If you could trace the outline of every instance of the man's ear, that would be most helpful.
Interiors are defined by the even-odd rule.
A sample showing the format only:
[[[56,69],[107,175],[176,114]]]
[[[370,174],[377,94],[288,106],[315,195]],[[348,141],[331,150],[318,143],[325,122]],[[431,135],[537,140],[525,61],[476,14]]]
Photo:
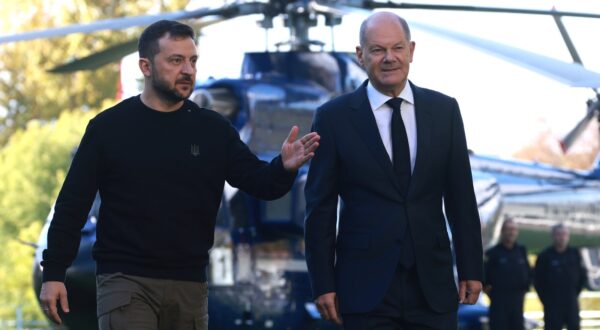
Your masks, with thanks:
[[[150,77],[152,73],[152,66],[149,60],[145,58],[140,58],[138,62],[139,67],[141,71],[145,77]]]
[[[361,66],[364,66],[363,59],[363,54],[362,47],[360,46],[356,46],[355,51],[356,49],[356,57]]]

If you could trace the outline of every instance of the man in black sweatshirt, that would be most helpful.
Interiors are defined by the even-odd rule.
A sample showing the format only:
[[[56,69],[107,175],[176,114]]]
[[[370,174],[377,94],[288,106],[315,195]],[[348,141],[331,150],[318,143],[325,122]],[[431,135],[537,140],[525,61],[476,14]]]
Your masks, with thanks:
[[[282,147],[281,155],[267,163],[259,160],[240,139],[238,133],[228,121],[215,112],[200,108],[188,99],[194,88],[197,54],[193,31],[189,26],[173,21],[159,21],[146,28],[139,40],[139,65],[146,81],[142,94],[125,100],[100,114],[90,121],[56,202],[54,215],[48,233],[48,246],[43,255],[43,283],[40,295],[42,307],[51,319],[60,324],[57,301],[64,312],[70,311],[64,284],[65,274],[77,253],[81,231],[97,190],[102,200],[93,255],[97,263],[97,297],[100,329],[206,329],[208,323],[206,272],[209,250],[212,246],[216,215],[220,204],[225,181],[258,198],[269,200],[279,198],[290,189],[295,179],[297,169],[310,159],[318,146],[319,136],[313,132],[297,140],[298,128],[294,126]]]

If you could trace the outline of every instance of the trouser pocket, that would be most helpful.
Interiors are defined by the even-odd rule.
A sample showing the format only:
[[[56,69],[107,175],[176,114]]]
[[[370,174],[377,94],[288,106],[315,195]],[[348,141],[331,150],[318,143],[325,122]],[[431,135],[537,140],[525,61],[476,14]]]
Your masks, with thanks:
[[[127,310],[131,305],[131,299],[132,293],[125,291],[119,291],[115,292],[110,292],[99,296],[97,300],[97,308],[99,328],[101,330],[116,330],[127,329],[129,324],[127,322]]]

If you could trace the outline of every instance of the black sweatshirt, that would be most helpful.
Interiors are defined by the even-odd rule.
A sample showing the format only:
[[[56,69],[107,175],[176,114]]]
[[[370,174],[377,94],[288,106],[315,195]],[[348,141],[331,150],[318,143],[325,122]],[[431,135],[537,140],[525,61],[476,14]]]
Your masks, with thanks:
[[[43,281],[64,281],[66,270],[77,254],[81,232],[97,190],[102,200],[97,227],[97,238],[93,251],[98,274],[120,272],[127,274],[155,278],[195,281],[205,281],[209,250],[213,244],[215,220],[220,203],[225,181],[258,198],[269,200],[281,197],[292,187],[296,174],[286,171],[279,155],[269,164],[258,159],[240,139],[236,130],[227,120],[213,111],[200,108],[187,99],[181,108],[173,112],[160,112],[145,106],[138,96],[130,98],[103,112],[90,121],[56,202],[54,215],[48,233],[48,247],[43,254]]]

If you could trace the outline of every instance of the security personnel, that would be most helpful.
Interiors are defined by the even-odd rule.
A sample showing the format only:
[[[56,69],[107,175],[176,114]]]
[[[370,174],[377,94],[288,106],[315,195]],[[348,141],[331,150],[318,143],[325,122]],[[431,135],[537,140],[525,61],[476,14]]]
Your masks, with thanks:
[[[519,330],[524,329],[523,307],[525,294],[529,289],[532,279],[532,271],[527,259],[527,252],[525,247],[516,243],[518,235],[518,228],[515,222],[509,218],[502,225],[500,242],[485,253],[485,285],[484,290],[488,295],[491,301],[489,312],[490,330],[514,329]]]
[[[582,264],[581,258],[577,249],[568,246],[569,240],[569,229],[561,223],[552,228],[553,246],[549,247],[539,254],[536,264],[534,284],[540,299],[544,307],[544,330],[560,330],[565,324],[569,330],[580,330],[578,295],[587,283],[586,271]]]

